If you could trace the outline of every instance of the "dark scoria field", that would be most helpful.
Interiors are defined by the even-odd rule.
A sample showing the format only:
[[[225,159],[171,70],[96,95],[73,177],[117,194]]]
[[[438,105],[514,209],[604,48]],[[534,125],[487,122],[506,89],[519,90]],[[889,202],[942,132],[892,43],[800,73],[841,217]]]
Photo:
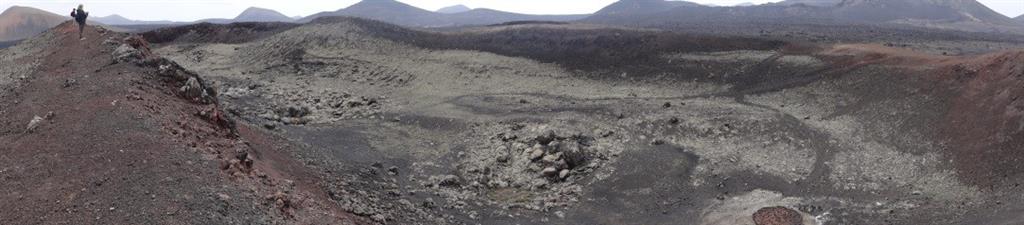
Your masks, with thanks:
[[[949,48],[950,42],[921,38],[914,49],[883,43],[845,44],[775,36],[702,34],[569,23],[520,23],[439,30],[411,29],[369,20],[327,16],[306,24],[264,23],[202,24],[168,28],[132,35],[90,27],[86,41],[75,40],[70,22],[0,52],[0,143],[0,190],[1,201],[25,203],[0,205],[0,217],[15,224],[62,223],[271,224],[752,224],[771,220],[811,224],[1024,224],[1024,175],[1024,50]],[[972,54],[951,56],[935,53],[950,49]]]

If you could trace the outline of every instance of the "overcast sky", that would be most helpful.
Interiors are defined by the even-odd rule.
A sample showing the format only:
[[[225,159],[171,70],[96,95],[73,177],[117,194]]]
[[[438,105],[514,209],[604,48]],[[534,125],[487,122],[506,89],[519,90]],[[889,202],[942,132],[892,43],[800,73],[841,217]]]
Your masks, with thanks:
[[[80,3],[84,4],[92,16],[105,16],[115,13],[135,20],[160,20],[191,21],[209,18],[233,18],[246,8],[252,6],[274,9],[289,16],[304,16],[323,11],[332,11],[346,7],[360,0],[0,0],[0,8],[5,9],[13,5],[28,6],[42,9],[63,15],[70,13],[70,9]],[[473,8],[488,8],[513,12],[537,14],[574,14],[591,13],[617,0],[398,0],[424,9],[433,10],[450,5],[463,4]],[[978,0],[993,9],[1010,17],[1016,17],[1024,12],[1024,0]],[[762,3],[780,1],[778,0],[690,0],[694,2],[727,6],[745,2]]]

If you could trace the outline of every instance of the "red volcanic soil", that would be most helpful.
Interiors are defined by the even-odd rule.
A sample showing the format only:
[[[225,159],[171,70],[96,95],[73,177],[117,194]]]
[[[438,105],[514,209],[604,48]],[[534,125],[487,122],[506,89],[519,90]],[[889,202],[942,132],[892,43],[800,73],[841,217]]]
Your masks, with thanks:
[[[941,118],[934,118],[934,123],[938,124],[940,139],[945,145],[943,152],[953,164],[959,176],[968,183],[985,188],[992,188],[999,185],[1017,185],[1005,183],[1024,179],[1024,51],[1006,51],[977,56],[950,57],[922,54],[903,49],[891,48],[874,45],[838,45],[824,54],[851,56],[844,59],[841,66],[850,66],[877,64],[893,66],[908,74],[920,75],[932,83],[918,85],[932,89],[929,93],[949,103]]]
[[[945,119],[948,123],[943,132],[949,139],[955,164],[962,176],[976,184],[984,186],[997,184],[1002,180],[1019,180],[1024,174],[1024,51],[1015,51],[981,56],[943,67],[939,72],[951,86],[955,87],[959,94],[952,100],[952,106]]]
[[[115,62],[111,53],[127,35],[88,27],[85,40],[78,40],[74,23],[64,23],[51,30],[53,40],[37,55],[42,63],[39,68],[22,80],[0,90],[0,200],[0,224],[285,224],[361,224],[365,221],[340,210],[315,188],[319,181],[305,172],[303,166],[291,160],[286,152],[290,147],[282,140],[243,125],[234,126],[219,111],[216,102],[203,104],[180,97],[178,89],[184,82],[158,75],[156,66]],[[33,132],[27,131],[27,125],[36,116],[44,118]],[[139,39],[131,39],[141,51],[149,47]],[[151,62],[161,62],[152,55],[144,55]],[[118,43],[103,43],[109,39]]]

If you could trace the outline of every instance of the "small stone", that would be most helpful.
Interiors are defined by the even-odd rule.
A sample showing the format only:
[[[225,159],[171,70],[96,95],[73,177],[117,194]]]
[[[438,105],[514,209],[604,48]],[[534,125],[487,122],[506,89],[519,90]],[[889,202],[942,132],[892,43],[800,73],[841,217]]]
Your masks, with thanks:
[[[63,84],[64,89],[65,88],[68,88],[74,86],[76,83],[77,85],[77,80],[73,79],[66,79]]]
[[[387,221],[387,217],[385,215],[381,214],[376,214],[372,216],[371,215],[371,219],[378,222],[383,222]]]
[[[530,153],[529,157],[531,161],[535,161],[539,159],[544,156],[544,151],[538,148],[534,148]]]
[[[542,161],[549,164],[554,163],[560,159],[562,155],[562,153],[560,152],[555,154],[550,154],[542,157]]]
[[[228,195],[223,193],[218,193],[217,195],[220,200],[225,201],[225,202],[230,200],[232,198]]]
[[[37,129],[40,124],[44,119],[43,118],[38,116],[33,116],[35,117],[31,120],[30,121],[27,127],[27,131],[29,132],[33,132]]]
[[[663,105],[664,108],[669,108],[673,105],[669,102],[665,102]]]
[[[503,155],[496,157],[496,162],[503,163],[507,163],[510,159],[511,158],[507,155]]]
[[[546,167],[541,172],[543,176],[550,177],[554,177],[558,175],[559,173],[559,172],[556,168],[552,167]]]
[[[393,176],[398,175],[398,167],[394,166],[387,168],[388,174]]]
[[[546,146],[557,139],[557,137],[553,131],[548,131],[547,134],[538,136],[534,139],[540,144]]]
[[[570,172],[568,169],[564,169],[560,171],[558,175],[560,179],[564,180],[565,179],[569,176]]]
[[[436,177],[433,180],[437,181],[437,185],[443,187],[450,187],[459,186],[460,184],[459,179],[457,176],[453,175],[444,175],[446,176]]]
[[[426,208],[433,208],[437,206],[432,198],[428,198],[423,201],[425,202],[422,202],[422,206]]]

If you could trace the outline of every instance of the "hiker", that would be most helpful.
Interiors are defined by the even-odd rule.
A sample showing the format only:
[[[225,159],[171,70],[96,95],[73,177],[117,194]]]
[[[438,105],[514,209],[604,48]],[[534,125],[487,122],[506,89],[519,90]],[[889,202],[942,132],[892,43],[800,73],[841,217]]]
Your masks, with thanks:
[[[80,4],[77,9],[72,9],[71,16],[71,17],[75,19],[79,26],[79,33],[80,39],[83,39],[83,33],[87,17],[88,17],[88,12],[84,12],[83,5]]]

